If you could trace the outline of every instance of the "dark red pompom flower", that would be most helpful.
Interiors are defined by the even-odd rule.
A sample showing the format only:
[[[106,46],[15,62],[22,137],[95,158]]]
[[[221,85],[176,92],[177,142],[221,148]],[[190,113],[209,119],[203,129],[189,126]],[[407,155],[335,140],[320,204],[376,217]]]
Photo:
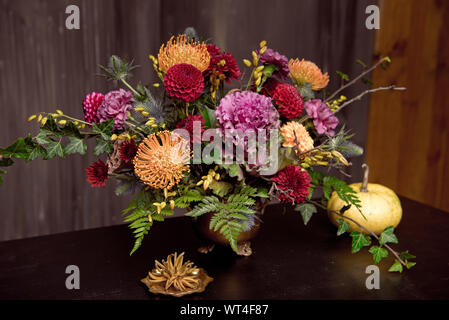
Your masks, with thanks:
[[[192,145],[194,143],[192,142],[201,143],[201,137],[203,133],[205,130],[205,120],[202,115],[189,115],[181,120],[176,124],[176,128],[179,129],[184,129],[189,132],[190,136],[190,141]],[[201,135],[192,135],[194,134],[193,130],[195,121],[196,122],[198,122],[197,127],[199,123],[200,125],[200,131]]]
[[[201,71],[189,64],[178,64],[173,66],[169,69],[165,75],[164,80],[164,85],[166,90],[170,96],[179,99],[186,101],[192,101],[197,99],[201,94],[204,88],[204,79]]]
[[[126,163],[130,163],[133,160],[137,153],[138,148],[134,141],[135,140],[126,140],[120,147],[120,159]]]
[[[227,83],[232,79],[237,79],[241,76],[241,72],[239,68],[233,55],[229,53],[223,52],[222,53],[221,49],[213,44],[208,44],[207,49],[211,57],[210,62],[208,69],[204,73],[205,77],[209,77],[214,71],[223,76]]]
[[[277,85],[272,96],[273,102],[277,105],[279,113],[283,116],[289,119],[295,118],[299,117],[302,113],[304,109],[304,102],[301,96],[298,91],[293,85],[284,83]]]
[[[92,187],[96,187],[105,186],[105,183],[108,178],[108,167],[100,158],[99,160],[95,162],[89,167],[85,169],[86,171],[87,181],[91,183]]]
[[[263,85],[260,91],[260,93],[268,97],[272,97],[275,91],[276,87],[283,83],[274,78],[275,77],[271,77],[267,79]],[[255,92],[255,87],[253,89]]]
[[[95,92],[91,92],[93,93],[87,95],[84,100],[82,104],[83,106],[84,116],[84,120],[89,123],[98,123],[99,119],[97,114],[97,110],[99,107],[103,102],[105,97],[103,94]]]
[[[301,167],[292,165],[287,165],[286,167],[279,171],[277,175],[272,179],[276,184],[277,188],[283,192],[279,192],[278,198],[280,201],[293,203],[293,199],[296,204],[305,202],[309,194],[309,189],[311,185],[311,179],[307,171],[301,169]]]

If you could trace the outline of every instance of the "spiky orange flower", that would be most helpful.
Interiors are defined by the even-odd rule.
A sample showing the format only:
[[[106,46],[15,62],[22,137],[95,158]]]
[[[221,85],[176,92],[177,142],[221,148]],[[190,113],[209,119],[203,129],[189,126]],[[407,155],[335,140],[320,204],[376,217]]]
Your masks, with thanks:
[[[210,56],[205,43],[195,42],[192,40],[188,40],[184,34],[177,36],[175,40],[173,35],[165,45],[163,44],[160,49],[158,55],[158,63],[162,72],[166,73],[168,69],[177,64],[191,64],[202,72],[204,72],[208,67],[210,63]]]
[[[313,139],[312,139],[307,131],[301,123],[295,121],[291,121],[283,125],[280,130],[284,140],[282,146],[287,147],[293,147],[297,148],[296,151],[302,153],[309,150],[313,149],[314,145]]]
[[[165,188],[170,189],[181,180],[183,176],[183,172],[189,170],[190,150],[187,141],[179,136],[168,131],[163,131],[156,134],[151,134],[139,144],[137,154],[133,160],[135,172],[144,183],[156,189],[161,189]]]
[[[310,83],[313,90],[318,90],[322,89],[327,86],[329,81],[329,77],[328,73],[323,74],[319,67],[311,61],[303,60],[305,59],[300,60],[298,58],[294,59],[290,59],[289,64],[290,76],[294,82],[298,85],[302,86],[306,83]]]

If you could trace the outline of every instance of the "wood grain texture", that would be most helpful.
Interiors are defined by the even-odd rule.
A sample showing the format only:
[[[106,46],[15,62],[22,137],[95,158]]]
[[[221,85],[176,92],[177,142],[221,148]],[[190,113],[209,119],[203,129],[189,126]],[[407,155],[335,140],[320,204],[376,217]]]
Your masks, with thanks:
[[[448,147],[449,137],[449,107],[447,91],[449,87],[449,47],[446,24],[449,19],[449,3],[445,1],[395,1],[380,1],[381,17],[381,27],[376,36],[375,51],[376,55],[389,55],[393,62],[387,73],[379,69],[373,74],[374,86],[392,83],[409,88],[406,92],[397,93],[387,92],[371,96],[371,103],[369,129],[367,147],[367,160],[371,167],[371,181],[387,185],[402,195],[445,210],[449,210],[448,186],[449,176],[449,151]]]
[[[24,122],[28,116],[39,111],[54,111],[58,106],[68,114],[82,118],[81,103],[85,95],[93,91],[106,92],[115,88],[114,84],[96,75],[99,71],[97,65],[106,63],[111,54],[133,58],[141,68],[135,70],[132,85],[139,80],[149,84],[155,78],[147,54],[156,53],[160,44],[172,35],[183,31],[186,26],[194,26],[200,34],[212,39],[226,50],[233,53],[243,70],[242,60],[263,39],[284,55],[312,60],[331,75],[331,90],[339,85],[335,71],[340,70],[355,76],[361,69],[354,61],[359,58],[368,63],[372,60],[374,32],[365,29],[365,7],[373,1],[343,0],[260,1],[152,0],[98,0],[54,1],[0,0],[0,146],[8,145],[19,136],[37,132],[37,125]],[[71,156],[64,160],[56,159],[47,161],[37,160],[29,164],[19,161],[9,169],[0,192],[1,213],[0,240],[12,239],[121,223],[120,211],[129,203],[130,197],[116,197],[113,192],[114,183],[110,183],[106,189],[91,188],[85,180],[84,169],[95,160],[91,148],[87,157]],[[356,142],[364,146],[368,113],[368,100],[363,100],[349,110],[342,112],[340,116],[356,134]],[[65,7],[70,4],[78,5],[81,13],[81,30],[67,30],[65,26]],[[344,93],[350,97],[365,87],[361,85]],[[357,168],[363,159],[352,160]],[[360,174],[356,169],[354,179],[359,180]]]

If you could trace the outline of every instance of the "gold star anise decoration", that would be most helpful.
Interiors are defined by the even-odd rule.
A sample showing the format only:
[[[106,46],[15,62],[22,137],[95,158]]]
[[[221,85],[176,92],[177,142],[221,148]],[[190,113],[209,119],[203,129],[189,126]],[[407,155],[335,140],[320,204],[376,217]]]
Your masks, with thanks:
[[[147,277],[141,280],[149,288],[150,292],[172,295],[177,297],[192,293],[205,291],[206,286],[214,279],[207,275],[204,269],[196,267],[191,261],[184,262],[184,252],[180,254],[174,253],[169,255],[166,260],[162,260],[162,262],[155,260],[155,268],[148,273]]]

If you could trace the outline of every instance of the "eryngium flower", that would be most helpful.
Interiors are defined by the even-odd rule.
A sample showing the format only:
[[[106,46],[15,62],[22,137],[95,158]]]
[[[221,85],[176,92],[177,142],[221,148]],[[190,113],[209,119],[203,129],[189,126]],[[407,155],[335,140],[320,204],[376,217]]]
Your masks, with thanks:
[[[297,89],[293,85],[289,84],[280,84],[275,89],[272,97],[273,101],[277,106],[277,108],[280,114],[288,119],[298,118],[302,113],[304,109],[304,103],[302,98]]]
[[[107,121],[111,119],[115,119],[114,125],[114,129],[122,130],[124,126],[124,122],[127,118],[127,112],[132,109],[132,104],[134,100],[131,92],[121,89],[116,91],[112,91],[106,94],[105,98],[102,104],[97,111],[100,122]]]
[[[277,71],[274,72],[273,75],[278,77],[282,80],[286,80],[288,78],[289,72],[289,68],[288,59],[287,57],[272,49],[268,48],[263,54],[259,54],[259,60],[264,64],[272,64],[276,67]]]
[[[283,142],[282,146],[287,147],[291,147],[296,149],[296,152],[302,153],[307,151],[313,149],[313,140],[303,125],[298,122],[292,121],[283,125],[280,130],[284,141]]]
[[[89,123],[98,123],[99,121],[97,113],[97,111],[100,106],[103,102],[105,98],[103,94],[95,92],[92,92],[86,96],[82,104],[83,106],[84,116],[84,120]]]
[[[322,89],[327,86],[329,81],[329,77],[328,73],[323,74],[319,68],[312,62],[304,60],[305,59],[299,60],[297,57],[295,60],[291,59],[288,64],[290,72],[290,76],[297,85],[302,86],[306,83],[310,83],[313,90],[318,90]]]
[[[201,94],[204,88],[204,79],[201,71],[189,64],[178,64],[173,66],[169,69],[165,75],[164,80],[164,86],[169,95],[172,97],[189,102],[197,99]]]
[[[239,129],[244,132],[249,129],[253,129],[257,134],[257,129],[276,129],[280,127],[279,114],[271,102],[271,98],[249,91],[242,92],[236,92],[226,95],[220,102],[215,113],[221,129]]]
[[[185,34],[176,36],[176,39],[172,36],[166,45],[162,45],[159,51],[158,58],[158,63],[161,70],[165,73],[173,66],[179,64],[190,64],[202,72],[203,72],[208,68],[210,61],[210,56],[205,43],[196,42],[192,39],[186,39]]]
[[[305,202],[309,194],[309,190],[311,183],[311,179],[308,173],[300,167],[292,165],[288,165],[280,171],[279,171],[277,175],[272,179],[276,184],[277,189],[281,190],[278,194],[278,199],[283,202],[294,203],[296,204]]]
[[[105,183],[108,177],[108,167],[100,158],[99,160],[95,162],[89,167],[85,169],[86,171],[87,181],[91,183],[92,187],[96,187],[105,186]]]
[[[151,134],[139,144],[137,154],[133,160],[135,172],[144,183],[156,189],[170,189],[183,178],[183,172],[189,170],[190,150],[187,141],[179,136],[168,131],[163,131],[156,134]]]
[[[319,134],[326,134],[330,136],[334,136],[335,134],[334,130],[340,121],[338,119],[330,109],[328,105],[319,99],[308,100],[305,104],[305,108],[307,113],[313,120],[314,125],[316,129]]]

